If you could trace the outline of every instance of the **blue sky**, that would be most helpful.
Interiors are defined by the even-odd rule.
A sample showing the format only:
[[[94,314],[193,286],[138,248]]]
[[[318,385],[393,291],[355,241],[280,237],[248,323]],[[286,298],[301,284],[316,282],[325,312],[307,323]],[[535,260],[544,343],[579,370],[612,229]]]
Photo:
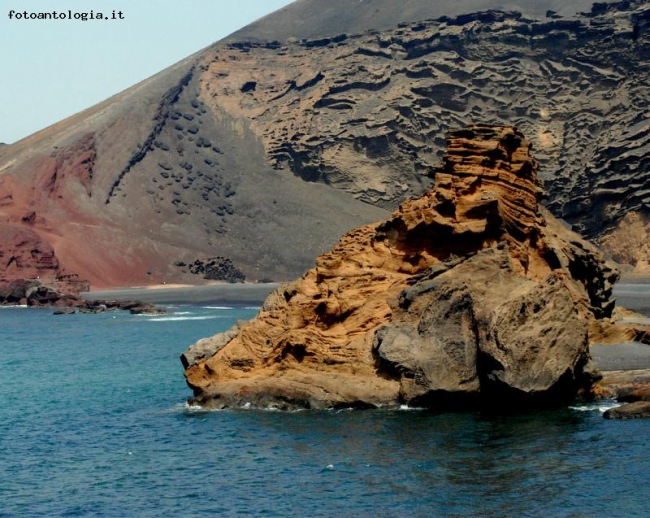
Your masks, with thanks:
[[[0,142],[11,143],[92,105],[154,74],[259,18],[288,4],[290,0],[0,0]],[[124,20],[31,20],[9,19],[10,10],[34,12],[112,13],[122,11]]]

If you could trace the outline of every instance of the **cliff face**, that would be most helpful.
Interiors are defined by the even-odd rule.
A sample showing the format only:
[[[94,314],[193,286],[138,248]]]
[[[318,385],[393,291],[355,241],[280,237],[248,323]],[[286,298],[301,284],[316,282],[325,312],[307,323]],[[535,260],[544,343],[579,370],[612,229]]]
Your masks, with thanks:
[[[186,378],[195,393],[195,403],[218,407],[250,404],[285,408],[413,404],[442,409],[449,405],[484,403],[511,406],[569,398],[594,381],[588,350],[588,325],[612,314],[611,287],[617,276],[593,247],[561,225],[538,204],[537,163],[529,156],[530,143],[513,127],[474,126],[450,133],[443,165],[436,173],[436,188],[420,197],[403,203],[387,222],[361,227],[346,234],[331,251],[318,257],[315,266],[296,281],[282,286],[268,298],[257,318],[230,331],[198,342],[182,356]]]
[[[51,245],[36,233],[27,228],[0,224],[0,305],[31,302],[36,303],[52,299],[61,300],[63,304],[70,300],[74,300],[80,291],[89,290],[88,282],[80,279],[75,274],[68,274],[62,269]]]
[[[406,198],[429,191],[444,144],[444,131],[473,122],[505,123],[519,126],[534,143],[542,177],[549,195],[548,207],[588,238],[600,240],[619,261],[642,266],[650,242],[647,231],[649,122],[648,103],[648,9],[645,1],[603,2],[592,7],[587,0],[532,2],[473,0],[452,2],[368,0],[363,2],[302,0],[108,100],[17,143],[0,148],[0,223],[30,229],[53,248],[62,266],[99,287],[193,280],[193,275],[173,264],[208,257],[226,257],[251,280],[266,278],[286,281],[303,271],[348,228],[384,218]]]
[[[251,130],[258,135],[274,167],[288,168],[308,181],[321,182],[347,191],[360,199],[389,209],[405,197],[424,192],[432,185],[434,169],[444,145],[444,132],[471,122],[498,122],[516,125],[532,140],[540,166],[540,175],[549,194],[547,206],[557,216],[569,221],[583,236],[601,241],[622,263],[644,266],[643,251],[648,248],[647,220],[650,121],[647,61],[650,57],[647,1],[596,4],[590,13],[566,17],[550,12],[545,16],[491,10],[429,19],[380,31],[308,39],[292,44],[235,42],[215,50],[207,67],[203,87],[208,104],[249,120]],[[636,247],[623,244],[630,226],[623,217],[643,223]]]

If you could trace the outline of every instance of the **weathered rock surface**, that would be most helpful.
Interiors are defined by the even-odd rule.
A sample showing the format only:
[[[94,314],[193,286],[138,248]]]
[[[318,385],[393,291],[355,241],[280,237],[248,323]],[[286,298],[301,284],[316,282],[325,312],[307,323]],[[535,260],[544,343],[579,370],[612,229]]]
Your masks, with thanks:
[[[89,282],[80,279],[74,274],[67,274],[61,267],[52,246],[37,233],[28,228],[0,224],[0,305],[25,304],[32,306],[70,306],[80,302],[79,292],[89,290]]]
[[[497,0],[473,0],[452,2],[372,0],[302,0],[110,99],[22,141],[0,148],[0,222],[33,230],[52,246],[65,270],[102,287],[193,281],[172,264],[176,261],[192,262],[197,257],[227,256],[249,279],[289,280],[312,265],[314,257],[331,246],[348,228],[384,218],[404,199],[427,192],[444,144],[444,131],[472,122],[493,121],[518,125],[534,143],[549,197],[548,207],[589,238],[599,240],[618,261],[645,269],[648,249],[648,148],[650,140],[647,1],[593,2],[586,0],[528,0],[514,4]]]
[[[82,300],[76,300],[68,306],[55,310],[52,314],[61,315],[74,314],[78,312],[82,314],[97,314],[109,311],[124,310],[136,315],[145,315],[149,316],[166,315],[171,313],[165,308],[148,302],[136,301],[117,301],[95,300]],[[45,304],[44,305],[50,306],[53,304]]]
[[[611,370],[603,372],[603,379],[598,382],[594,387],[592,391],[595,397],[603,399],[615,399],[622,402],[650,401],[650,369],[643,369]]]
[[[640,401],[631,403],[610,409],[604,412],[603,416],[607,419],[617,419],[622,420],[642,418],[650,418],[650,402],[646,401]]]
[[[650,57],[648,30],[650,16],[646,1],[595,4],[589,13],[558,18],[553,5],[545,17],[533,13],[530,5],[519,4],[525,14],[492,10],[486,5],[472,14],[451,15],[467,8],[466,3],[446,7],[448,16],[442,16],[433,2],[429,19],[379,31],[302,40],[293,44],[258,42],[246,44],[236,40],[212,54],[202,87],[208,105],[250,121],[250,128],[263,142],[268,156],[278,168],[288,168],[308,181],[328,183],[372,204],[392,208],[405,197],[427,190],[442,148],[444,131],[474,121],[498,121],[518,126],[534,142],[541,175],[549,194],[548,206],[554,214],[567,220],[584,236],[599,241],[616,260],[650,273],[647,260],[650,241],[648,232],[650,121],[647,61]],[[408,13],[418,1],[399,6]],[[254,33],[242,30],[240,38]]]
[[[557,222],[538,202],[537,163],[529,156],[530,145],[514,127],[477,126],[451,132],[443,165],[436,173],[436,188],[417,198],[404,202],[388,221],[352,230],[297,281],[282,286],[269,296],[257,318],[224,334],[201,341],[182,356],[187,381],[194,392],[194,403],[217,407],[249,404],[285,408],[359,407],[406,404],[441,409],[480,404],[506,410],[526,405],[555,403],[572,398],[579,390],[590,388],[596,376],[588,351],[588,332],[593,322],[611,317],[614,304],[608,300],[618,273],[609,267],[595,248]]]

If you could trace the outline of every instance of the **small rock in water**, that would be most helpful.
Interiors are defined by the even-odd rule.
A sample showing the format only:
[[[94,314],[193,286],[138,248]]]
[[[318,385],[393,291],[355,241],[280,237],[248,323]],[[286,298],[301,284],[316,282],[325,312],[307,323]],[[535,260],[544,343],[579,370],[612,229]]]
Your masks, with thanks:
[[[622,420],[642,418],[650,418],[650,401],[637,401],[637,402],[626,404],[618,407],[612,408],[604,412],[603,417],[607,419],[617,419]]]
[[[77,311],[73,308],[69,307],[67,308],[63,308],[53,311],[53,315],[64,315],[73,314]]]

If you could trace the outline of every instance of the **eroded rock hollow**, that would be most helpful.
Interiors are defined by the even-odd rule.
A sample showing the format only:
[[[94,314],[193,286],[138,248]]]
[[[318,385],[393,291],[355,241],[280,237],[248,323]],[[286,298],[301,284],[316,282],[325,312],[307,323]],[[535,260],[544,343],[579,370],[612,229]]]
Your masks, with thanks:
[[[444,410],[482,405],[505,410],[566,401],[592,385],[597,376],[588,349],[590,325],[612,316],[611,288],[619,275],[592,246],[552,217],[538,202],[541,192],[528,140],[515,127],[476,125],[447,134],[447,151],[436,175],[436,187],[422,196],[403,203],[388,220],[349,231],[331,251],[317,258],[316,265],[295,282],[284,284],[267,299],[257,317],[222,334],[199,341],[181,356],[187,381],[194,393],[193,403],[211,407],[252,406],[287,408],[363,407],[409,405]]]

